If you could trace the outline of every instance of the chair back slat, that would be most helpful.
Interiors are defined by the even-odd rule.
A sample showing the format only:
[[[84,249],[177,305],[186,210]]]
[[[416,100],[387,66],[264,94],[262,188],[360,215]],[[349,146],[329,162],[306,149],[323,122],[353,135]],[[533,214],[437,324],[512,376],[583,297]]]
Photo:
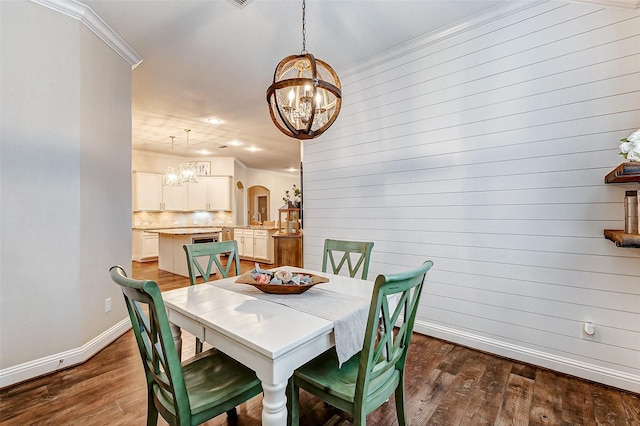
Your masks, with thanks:
[[[374,244],[373,242],[347,241],[340,240],[326,239],[324,245],[322,271],[327,272],[328,262],[331,266],[331,272],[334,274],[339,274],[346,262],[348,271],[350,277],[354,278],[360,269],[361,271],[360,278],[367,279],[371,252]],[[342,254],[338,263],[336,263],[336,258]],[[352,255],[356,259],[355,264],[352,260]]]
[[[216,270],[212,268],[215,263],[217,269],[221,274],[225,278],[229,277],[232,265],[235,264],[235,275],[240,275],[240,261],[238,255],[237,243],[235,240],[227,241],[198,244],[189,244],[183,246],[186,254],[190,281],[191,285],[195,285],[197,281],[196,279],[198,274],[203,277],[204,282],[210,281],[212,275]],[[219,256],[222,254],[228,254],[227,263],[223,266]],[[207,256],[207,267],[203,268],[198,259]]]
[[[404,370],[408,349],[426,274],[434,263],[426,260],[420,268],[402,273],[387,275],[379,275],[375,282],[360,362],[355,394],[356,400],[363,404],[368,400],[374,399],[375,389],[369,389],[370,383],[375,383],[376,379]]]
[[[163,390],[168,399],[172,401],[176,416],[180,425],[180,419],[190,420],[189,402],[179,357],[173,339],[163,300],[157,283],[149,280],[136,280],[128,278],[122,266],[113,266],[110,270],[112,280],[121,286],[125,302],[133,328],[134,333],[141,356],[147,381]]]

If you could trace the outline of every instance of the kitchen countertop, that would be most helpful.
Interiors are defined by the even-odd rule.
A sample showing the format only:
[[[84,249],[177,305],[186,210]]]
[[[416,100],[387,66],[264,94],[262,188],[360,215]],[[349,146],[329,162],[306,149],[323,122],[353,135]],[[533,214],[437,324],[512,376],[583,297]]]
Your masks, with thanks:
[[[276,226],[250,225],[242,225],[238,226],[234,225],[220,225],[216,226],[192,226],[170,227],[163,228],[144,226],[135,226],[131,228],[134,230],[141,230],[146,232],[163,233],[171,233],[176,234],[174,230],[185,231],[189,232],[179,232],[183,234],[192,233],[202,233],[202,230],[207,230],[207,232],[219,232],[223,229],[247,229],[270,230],[276,230],[280,229]]]
[[[199,228],[187,228],[176,228],[154,229],[147,229],[144,231],[155,233],[169,235],[181,235],[204,234],[208,234],[221,232],[221,228],[217,227]]]
[[[275,226],[271,226],[253,225],[245,225],[243,226],[224,226],[224,228],[245,229],[249,229],[268,230],[278,230],[279,228]]]

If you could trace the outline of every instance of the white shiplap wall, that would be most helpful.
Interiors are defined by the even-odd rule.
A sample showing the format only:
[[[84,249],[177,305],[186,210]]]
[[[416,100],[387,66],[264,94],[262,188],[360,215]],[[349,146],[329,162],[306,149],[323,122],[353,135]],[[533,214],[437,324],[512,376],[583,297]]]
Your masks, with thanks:
[[[603,229],[623,229],[624,186],[605,185],[602,178],[623,160],[617,156],[619,140],[640,126],[640,11],[551,1],[516,10],[498,9],[446,36],[428,35],[373,58],[342,75],[344,100],[342,113],[332,128],[317,140],[304,141],[304,263],[309,268],[320,269],[323,239],[333,238],[375,241],[369,276],[413,268],[428,258],[435,261],[422,299],[416,331],[637,392],[640,392],[640,249],[621,249],[603,238]],[[581,324],[588,319],[598,326],[593,338],[582,338]]]

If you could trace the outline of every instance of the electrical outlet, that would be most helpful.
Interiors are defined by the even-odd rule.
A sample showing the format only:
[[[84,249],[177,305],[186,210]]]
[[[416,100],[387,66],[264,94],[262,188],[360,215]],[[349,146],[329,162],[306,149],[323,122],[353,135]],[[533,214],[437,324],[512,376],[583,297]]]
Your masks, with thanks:
[[[104,304],[104,309],[105,313],[110,311],[111,309],[111,298],[106,298]]]
[[[590,321],[585,321],[581,323],[581,337],[584,339],[593,339],[596,332],[596,325],[594,324]]]

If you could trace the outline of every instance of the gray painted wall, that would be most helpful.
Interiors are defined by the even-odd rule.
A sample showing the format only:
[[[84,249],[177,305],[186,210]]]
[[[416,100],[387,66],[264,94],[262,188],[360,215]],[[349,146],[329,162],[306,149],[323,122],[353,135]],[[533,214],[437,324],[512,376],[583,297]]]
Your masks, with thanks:
[[[0,2],[1,68],[1,102],[0,200],[2,207],[0,221],[0,368],[4,373],[18,367],[37,372],[52,369],[47,357],[61,354],[86,355],[90,342],[123,321],[127,315],[120,290],[109,280],[108,267],[119,263],[130,269],[131,243],[131,65],[108,47],[78,21],[30,2]],[[104,300],[112,298],[112,312],[104,313]],[[67,366],[71,360],[65,358],[56,368]]]

